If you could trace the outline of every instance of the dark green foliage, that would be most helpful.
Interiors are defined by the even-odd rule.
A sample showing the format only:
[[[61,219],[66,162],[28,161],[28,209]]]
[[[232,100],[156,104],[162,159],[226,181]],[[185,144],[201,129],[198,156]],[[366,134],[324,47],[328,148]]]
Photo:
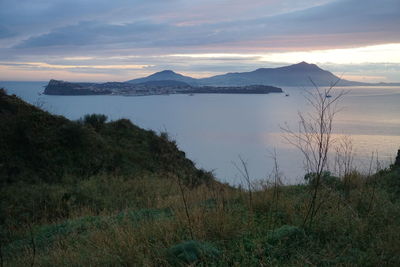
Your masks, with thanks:
[[[33,237],[36,247],[41,250],[52,246],[53,242],[63,239],[72,234],[83,235],[97,229],[107,229],[114,225],[120,225],[127,223],[136,225],[141,222],[145,221],[158,220],[171,217],[173,212],[169,209],[164,209],[160,210],[156,209],[143,209],[135,211],[130,211],[122,212],[114,216],[90,216],[67,220],[61,223],[41,226],[33,230]],[[20,237],[14,237],[14,241],[11,242],[4,247],[4,250],[6,254],[14,253],[19,250],[28,249],[31,245],[31,239],[28,232]]]
[[[394,166],[395,166],[400,168],[400,148],[397,153],[396,160],[395,158]]]
[[[336,188],[341,186],[341,182],[339,178],[335,176],[331,175],[332,174],[328,171],[324,171],[321,175],[320,180],[321,183],[327,186]],[[317,175],[316,173],[307,173],[304,178],[304,180],[308,182],[310,185],[314,185],[316,183]]]
[[[119,221],[127,220],[131,222],[137,222],[149,220],[159,220],[171,217],[173,214],[171,209],[143,209],[135,211],[122,212],[115,217],[116,220]]]
[[[284,225],[279,228],[274,230],[268,235],[267,242],[268,243],[272,245],[276,245],[282,243],[296,243],[296,244],[300,243],[304,240],[305,236],[304,230],[296,226],[286,225]]]
[[[107,226],[107,221],[101,217],[89,216],[73,220],[68,220],[58,224],[49,225],[45,225],[33,230],[33,239],[38,250],[39,249],[44,249],[52,245],[53,242],[74,233],[77,234],[82,234],[86,232],[90,229],[105,227]],[[31,239],[27,232],[27,235],[8,244],[4,249],[6,254],[10,254],[16,251],[26,249],[31,246]]]
[[[186,241],[178,244],[172,247],[167,251],[168,259],[169,263],[174,266],[178,266],[202,262],[206,262],[210,263],[214,259],[218,258],[220,251],[210,243],[202,242],[194,240],[189,240],[191,241]]]
[[[282,259],[288,258],[305,242],[306,236],[304,230],[296,226],[284,225],[279,228],[272,231],[268,234],[266,242],[266,253],[271,257]]]
[[[89,125],[93,127],[97,132],[101,130],[107,120],[107,116],[100,114],[90,114],[86,115],[85,115],[82,121],[85,125]]]
[[[391,194],[392,199],[396,200],[400,200],[400,167],[395,165],[390,169],[386,170],[383,170],[377,173],[374,178],[369,181],[373,184],[374,183],[378,183],[381,188],[383,188]]]
[[[78,210],[83,207],[89,208],[94,214],[98,214],[103,211],[113,212],[129,209],[140,209],[134,216],[151,218],[156,217],[158,218],[167,217],[172,213],[168,210],[142,209],[145,207],[152,207],[161,194],[154,191],[155,183],[160,183],[159,179],[151,177],[141,178],[139,183],[134,177],[130,178],[115,177],[109,178],[101,176],[78,181],[65,179],[62,184],[49,184],[45,183],[35,184],[31,184],[20,182],[0,188],[0,225],[6,225],[9,227],[19,227],[20,224],[26,222],[35,223],[43,220],[52,221],[68,218],[72,212]],[[133,216],[132,212],[124,213],[122,211],[118,218],[122,218],[125,216]],[[165,181],[166,185],[170,182]],[[170,193],[166,190],[165,194]]]
[[[78,122],[69,121],[63,117],[52,115],[24,102],[15,96],[8,96],[2,90],[0,97],[0,183],[9,184],[18,181],[25,181],[31,183],[36,183],[40,181],[51,183],[61,182],[63,178],[68,175],[83,178],[102,173],[117,175],[145,173],[145,172],[158,173],[162,172],[181,177],[185,182],[195,185],[212,180],[212,175],[198,170],[191,161],[186,158],[184,153],[177,148],[176,143],[163,136],[159,137],[152,131],[143,130],[124,119],[112,122],[106,123],[107,117],[99,114],[86,115],[83,119]]]

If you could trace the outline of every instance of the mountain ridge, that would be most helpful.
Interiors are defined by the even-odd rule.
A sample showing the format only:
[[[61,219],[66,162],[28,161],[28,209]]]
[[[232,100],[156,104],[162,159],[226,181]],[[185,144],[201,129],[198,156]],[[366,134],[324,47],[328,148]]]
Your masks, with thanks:
[[[327,70],[322,69],[318,65],[308,63],[304,61],[299,63],[275,68],[259,68],[253,71],[243,72],[232,72],[198,79],[180,74],[170,70],[166,70],[154,73],[146,77],[129,80],[128,83],[140,83],[149,81],[166,80],[173,80],[185,82],[193,86],[239,86],[260,85],[283,86],[313,86],[314,83],[319,86],[330,86],[338,81],[339,81],[338,86],[358,86],[363,85],[367,86],[372,85],[391,85],[391,83],[369,83],[347,80],[339,77]]]
[[[186,83],[193,86],[198,84],[197,79],[179,74],[171,70],[162,70],[164,71],[157,72],[146,77],[134,79],[126,81],[127,83],[138,84],[144,83],[152,81],[165,81],[170,80],[182,82]]]

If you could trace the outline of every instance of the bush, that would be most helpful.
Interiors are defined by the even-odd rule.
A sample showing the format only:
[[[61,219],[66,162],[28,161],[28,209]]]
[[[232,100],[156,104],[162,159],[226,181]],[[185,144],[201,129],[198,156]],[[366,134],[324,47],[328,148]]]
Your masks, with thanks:
[[[209,243],[196,241],[191,239],[190,241],[186,241],[176,245],[168,249],[167,253],[168,261],[171,265],[175,266],[180,265],[197,263],[201,261],[206,261],[216,259],[220,255],[220,251],[215,247]]]
[[[306,235],[302,229],[298,227],[289,225],[284,225],[270,232],[267,238],[266,245],[266,254],[271,257],[281,259],[289,258],[295,251],[299,249],[302,244],[304,243]]]
[[[87,114],[89,115],[85,115],[83,119],[83,122],[85,125],[89,125],[93,127],[96,131],[97,132],[99,132],[104,125],[107,120],[107,116],[100,114]]]
[[[304,231],[300,228],[295,226],[288,225],[284,225],[279,228],[274,230],[268,235],[267,242],[272,245],[276,245],[280,243],[299,243],[303,241],[305,237],[305,235]]]
[[[341,186],[341,182],[339,178],[335,176],[331,175],[332,174],[328,171],[323,171],[320,178],[320,182],[325,185],[333,188],[337,188]],[[304,176],[304,180],[308,182],[311,185],[315,185],[316,181],[317,175],[316,173],[308,173]]]

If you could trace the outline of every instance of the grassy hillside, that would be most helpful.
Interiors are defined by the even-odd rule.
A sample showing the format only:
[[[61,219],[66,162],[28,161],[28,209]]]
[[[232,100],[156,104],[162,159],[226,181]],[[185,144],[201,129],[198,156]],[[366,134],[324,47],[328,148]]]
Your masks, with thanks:
[[[185,158],[185,153],[179,150],[174,142],[169,140],[167,134],[158,135],[152,131],[144,130],[134,125],[128,120],[123,119],[106,123],[106,117],[102,115],[88,115],[78,122],[70,121],[63,117],[50,114],[24,102],[15,96],[7,96],[4,91],[0,91],[0,171],[1,183],[8,184],[23,181],[33,183],[41,182],[54,183],[60,182],[65,176],[86,177],[103,173],[117,175],[167,172],[184,177],[188,182],[199,183],[211,179],[210,174],[197,170],[192,162]]]
[[[210,174],[195,168],[166,136],[158,136],[152,132],[143,130],[124,120],[104,123],[101,116],[87,117],[80,122],[71,122],[64,118],[51,115],[25,103],[17,98],[0,93],[1,148],[0,231],[0,258],[3,266],[387,266],[400,266],[400,168],[396,165],[368,176],[353,172],[344,177],[324,176],[318,211],[312,224],[303,224],[311,194],[309,184],[286,186],[270,183],[251,193],[240,188],[234,188],[215,182]],[[64,129],[74,129],[68,135]]]

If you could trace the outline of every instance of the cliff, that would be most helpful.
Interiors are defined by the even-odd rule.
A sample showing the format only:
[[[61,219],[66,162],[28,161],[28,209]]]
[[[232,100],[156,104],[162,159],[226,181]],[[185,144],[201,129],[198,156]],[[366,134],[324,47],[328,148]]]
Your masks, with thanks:
[[[55,80],[51,79],[53,80],[50,80],[47,86],[45,87],[44,94],[51,95],[97,95],[110,94],[111,92],[112,91],[106,89],[104,90],[100,90],[93,87],[93,84],[87,83],[88,84],[71,83],[63,81]]]

